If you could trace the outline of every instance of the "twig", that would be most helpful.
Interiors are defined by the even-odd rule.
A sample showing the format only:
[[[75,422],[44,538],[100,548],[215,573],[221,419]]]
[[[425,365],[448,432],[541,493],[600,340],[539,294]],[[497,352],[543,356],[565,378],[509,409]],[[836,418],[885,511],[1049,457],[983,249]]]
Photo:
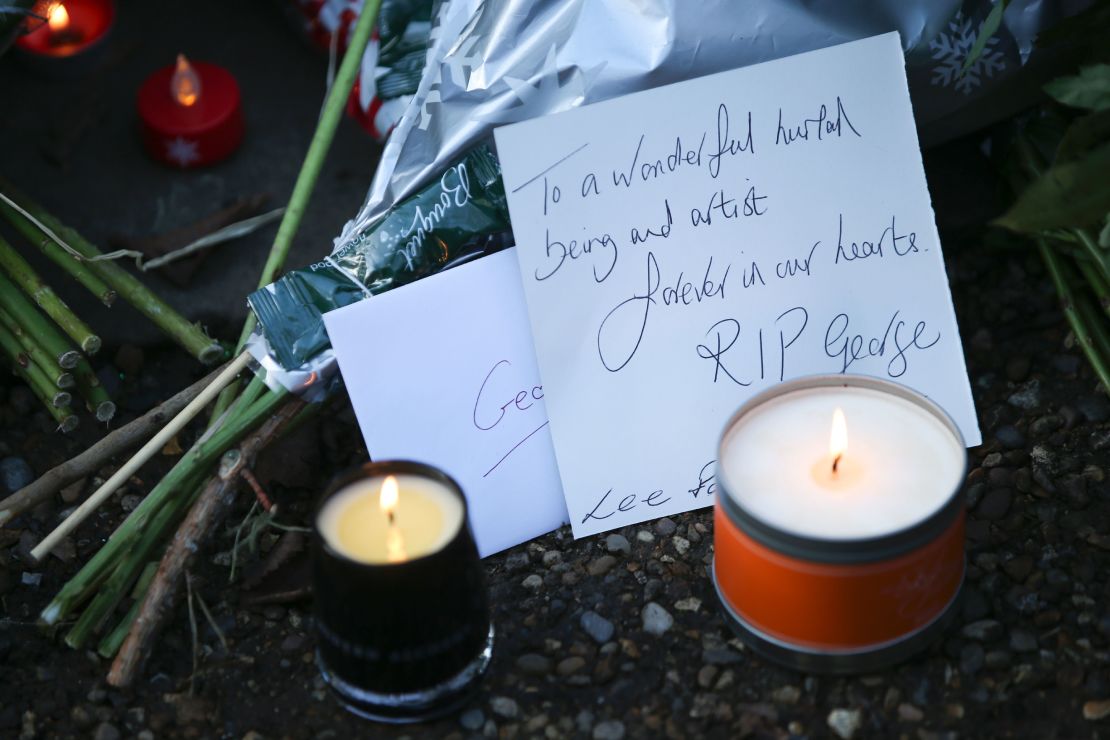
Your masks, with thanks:
[[[366,0],[349,40],[341,65],[330,89],[281,222],[259,280],[258,287],[262,288],[272,282],[284,265],[336,132],[352,87],[361,66],[365,50],[375,24],[381,0]],[[231,403],[238,390],[237,383],[221,394],[214,408],[212,418],[216,419]],[[236,351],[242,351],[257,323],[255,315],[249,312],[236,346]]]
[[[73,250],[96,275],[157,326],[168,336],[205,364],[213,364],[225,356],[224,348],[209,337],[199,328],[187,320],[118,264],[100,259],[103,255],[94,246],[75,231],[66,227],[42,208],[22,195],[18,195],[12,185],[0,177],[0,188],[6,191],[13,201],[18,199],[23,212],[29,215],[46,235],[68,250]]]
[[[81,356],[57,330],[54,325],[41,315],[31,302],[26,299],[15,285],[0,272],[0,307],[28,332],[35,336],[43,347],[62,369],[73,369]]]
[[[218,624],[200,593],[196,593],[196,597],[201,610],[215,633],[226,653],[230,653],[230,646],[223,631]]]
[[[85,266],[83,262],[73,257],[55,241],[32,223],[23,213],[21,208],[4,194],[0,192],[0,211],[19,232],[46,256],[84,286],[106,306],[111,307],[117,297],[117,293]]]
[[[271,500],[253,473],[247,465],[241,469],[240,474],[250,487],[254,493],[258,502],[267,513],[273,512],[274,506]]]
[[[148,590],[139,614],[108,675],[108,683],[117,687],[129,686],[141,670],[149,654],[153,641],[171,612],[180,580],[207,539],[230,510],[240,471],[290,421],[300,412],[305,404],[298,399],[291,399],[235,450],[225,454],[219,475],[210,480],[183,522],[163,556],[154,580]]]
[[[228,365],[227,364],[173,396],[141,417],[112,432],[84,452],[53,468],[33,482],[0,502],[0,526],[41,503],[66,486],[97,471],[110,459],[137,446],[183,409],[217,378]]]
[[[189,693],[193,695],[195,686],[194,684],[195,678],[198,668],[198,634],[197,623],[193,603],[193,596],[191,576],[186,570],[185,575],[187,597],[187,601],[190,629],[192,641],[192,671],[190,675],[189,686]]]
[[[101,348],[101,340],[54,292],[22,257],[0,236],[0,268],[4,269],[15,283],[67,334],[89,355],[95,354]]]
[[[222,388],[247,366],[250,359],[249,353],[243,353],[231,363],[168,424],[164,427],[107,481],[38,545],[31,552],[32,557],[40,560],[48,553],[125,481],[159,450],[218,394]]]

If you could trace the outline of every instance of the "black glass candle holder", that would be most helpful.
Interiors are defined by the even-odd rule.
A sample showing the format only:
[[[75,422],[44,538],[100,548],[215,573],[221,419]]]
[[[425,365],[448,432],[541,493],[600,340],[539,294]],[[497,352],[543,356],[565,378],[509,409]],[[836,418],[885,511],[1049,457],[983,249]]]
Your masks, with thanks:
[[[465,704],[477,689],[491,659],[494,637],[484,573],[466,513],[466,501],[458,484],[441,470],[416,462],[392,461],[365,464],[334,479],[318,506],[313,531],[313,573],[315,625],[318,640],[317,661],[324,680],[347,709],[365,718],[392,723],[418,722],[447,714]],[[440,482],[462,501],[463,519],[456,534],[438,551],[403,562],[374,564],[356,561],[335,550],[325,539],[317,522],[327,500],[358,480],[389,475],[414,475]]]

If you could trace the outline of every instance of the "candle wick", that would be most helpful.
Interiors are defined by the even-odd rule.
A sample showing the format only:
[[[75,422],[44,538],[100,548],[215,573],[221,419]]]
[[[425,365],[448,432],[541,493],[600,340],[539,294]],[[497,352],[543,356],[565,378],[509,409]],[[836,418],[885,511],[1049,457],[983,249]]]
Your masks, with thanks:
[[[835,475],[838,471],[838,467],[842,457],[842,453],[835,455],[832,465],[832,471]]]
[[[395,522],[395,516],[393,511],[389,510],[387,513],[388,521],[391,527]]]

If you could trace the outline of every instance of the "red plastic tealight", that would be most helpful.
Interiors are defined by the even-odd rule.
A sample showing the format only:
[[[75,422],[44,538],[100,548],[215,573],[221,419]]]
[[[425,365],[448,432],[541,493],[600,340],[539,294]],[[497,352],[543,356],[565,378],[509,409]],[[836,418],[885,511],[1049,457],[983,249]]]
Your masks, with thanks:
[[[61,74],[88,68],[90,53],[101,48],[115,22],[115,0],[65,0],[44,5],[42,13],[47,19],[35,30],[17,39],[16,46],[25,60],[44,71]]]
[[[138,94],[137,107],[141,122],[144,145],[152,158],[175,168],[188,169],[209,165],[225,159],[237,149],[243,137],[243,125],[238,84],[229,71],[214,64],[188,61],[180,54],[176,63],[156,71],[143,84]]]

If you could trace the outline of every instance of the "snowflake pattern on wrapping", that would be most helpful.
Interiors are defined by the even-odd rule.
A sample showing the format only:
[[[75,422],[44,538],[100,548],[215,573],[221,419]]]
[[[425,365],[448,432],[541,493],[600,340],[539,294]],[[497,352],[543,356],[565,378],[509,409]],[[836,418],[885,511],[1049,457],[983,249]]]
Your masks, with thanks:
[[[983,80],[1003,71],[1006,67],[1003,53],[998,49],[999,39],[991,36],[979,58],[963,73],[963,65],[977,37],[972,20],[964,17],[961,10],[949,22],[947,30],[938,34],[929,44],[933,59],[939,62],[933,69],[932,84],[954,88],[968,96],[974,89],[982,85]]]

